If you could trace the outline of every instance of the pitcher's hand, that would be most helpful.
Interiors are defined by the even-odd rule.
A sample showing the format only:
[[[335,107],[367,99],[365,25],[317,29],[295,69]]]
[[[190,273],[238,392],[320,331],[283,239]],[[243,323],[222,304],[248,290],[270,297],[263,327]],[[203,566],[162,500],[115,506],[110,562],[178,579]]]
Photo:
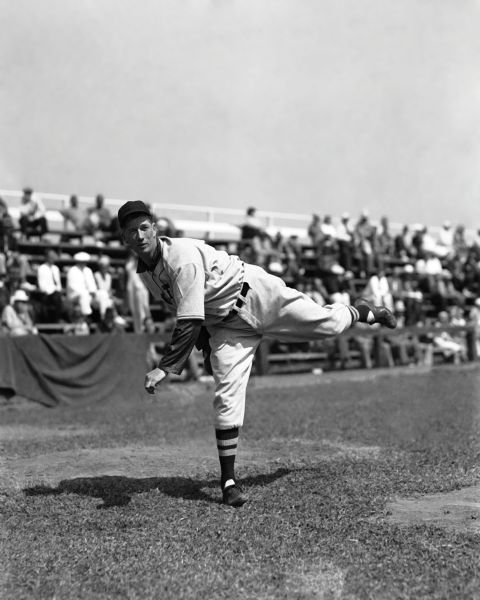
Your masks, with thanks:
[[[167,373],[161,369],[156,368],[146,374],[144,386],[148,393],[154,394],[156,390],[156,386],[167,376]]]

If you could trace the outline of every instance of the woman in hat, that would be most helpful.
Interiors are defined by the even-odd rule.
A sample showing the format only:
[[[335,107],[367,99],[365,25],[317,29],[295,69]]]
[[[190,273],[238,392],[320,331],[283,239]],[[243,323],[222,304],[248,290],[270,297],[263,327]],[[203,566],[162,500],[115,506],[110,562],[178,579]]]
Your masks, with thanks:
[[[19,336],[39,333],[31,317],[29,306],[29,298],[24,290],[17,290],[11,298],[11,303],[5,307],[2,313],[2,324],[6,333],[11,336]]]

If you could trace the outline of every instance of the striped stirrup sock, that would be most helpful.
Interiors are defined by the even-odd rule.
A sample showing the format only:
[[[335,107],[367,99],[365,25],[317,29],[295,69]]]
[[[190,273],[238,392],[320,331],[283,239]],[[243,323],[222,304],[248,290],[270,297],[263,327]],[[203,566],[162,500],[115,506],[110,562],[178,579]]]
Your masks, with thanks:
[[[239,431],[239,428],[233,428],[226,430],[216,430],[216,439],[221,471],[221,485],[223,490],[226,483],[230,480],[235,480],[235,475],[234,468],[237,451]]]

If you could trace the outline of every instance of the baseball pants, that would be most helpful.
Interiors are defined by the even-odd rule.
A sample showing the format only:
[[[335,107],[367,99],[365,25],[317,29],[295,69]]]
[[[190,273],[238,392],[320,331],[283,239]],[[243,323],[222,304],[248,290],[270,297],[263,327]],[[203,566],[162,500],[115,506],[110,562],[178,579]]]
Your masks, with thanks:
[[[210,335],[211,358],[212,370],[216,385],[214,403],[216,429],[228,429],[242,426],[244,418],[246,391],[255,352],[263,337],[272,338],[282,341],[293,342],[311,341],[334,336],[349,328],[352,324],[352,313],[346,305],[336,303],[326,306],[320,306],[304,294],[292,288],[288,288],[280,278],[270,275],[259,267],[245,264],[244,283],[248,283],[249,289],[238,312],[232,313],[219,323],[206,326]]]

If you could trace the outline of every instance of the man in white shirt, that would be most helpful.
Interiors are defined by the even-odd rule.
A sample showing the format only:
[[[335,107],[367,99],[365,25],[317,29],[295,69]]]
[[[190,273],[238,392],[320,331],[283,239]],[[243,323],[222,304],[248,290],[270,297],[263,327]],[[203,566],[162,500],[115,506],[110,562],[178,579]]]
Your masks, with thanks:
[[[22,234],[27,237],[30,235],[37,235],[41,236],[48,231],[46,216],[46,210],[42,200],[38,194],[35,194],[31,188],[25,188],[23,191],[22,204],[20,208],[20,214],[19,223]]]
[[[91,259],[90,255],[86,252],[77,252],[73,257],[76,263],[69,270],[67,274],[67,298],[74,302],[78,302],[83,315],[88,316],[92,314],[92,300],[96,300],[97,287],[92,270],[88,265]]]
[[[52,249],[47,249],[45,256],[45,262],[38,267],[37,276],[37,284],[39,289],[44,295],[44,310],[45,308],[44,321],[52,323],[58,321],[63,315],[62,290],[61,276],[59,268],[55,263],[58,259],[56,252]]]

